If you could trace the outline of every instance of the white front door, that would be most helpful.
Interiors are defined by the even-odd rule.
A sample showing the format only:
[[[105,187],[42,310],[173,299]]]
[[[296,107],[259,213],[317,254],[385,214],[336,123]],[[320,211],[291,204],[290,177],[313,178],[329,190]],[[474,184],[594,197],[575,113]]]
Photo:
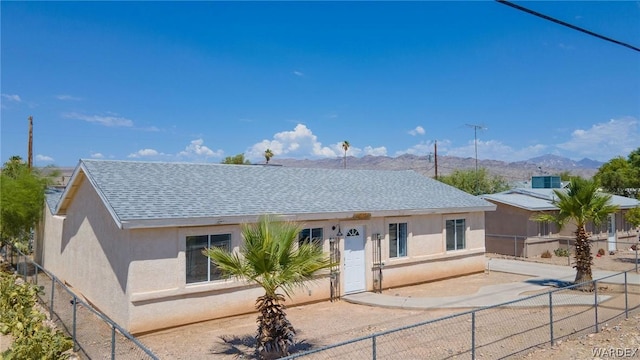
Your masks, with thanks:
[[[348,227],[345,229],[344,256],[344,290],[345,294],[360,292],[365,291],[365,252],[364,229],[361,225],[357,227]]]
[[[615,251],[616,249],[616,233],[615,218],[615,214],[610,214],[608,218],[608,250],[611,251]]]

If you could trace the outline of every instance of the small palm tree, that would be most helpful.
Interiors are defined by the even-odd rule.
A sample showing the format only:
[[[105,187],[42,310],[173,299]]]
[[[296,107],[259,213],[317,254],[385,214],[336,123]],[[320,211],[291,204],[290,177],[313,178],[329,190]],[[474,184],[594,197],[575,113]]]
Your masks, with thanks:
[[[280,290],[290,298],[296,288],[305,287],[307,281],[314,279],[314,275],[321,270],[330,268],[333,264],[323,252],[321,246],[312,243],[298,244],[298,235],[301,230],[301,226],[288,222],[282,222],[265,215],[256,224],[243,226],[242,232],[244,243],[239,252],[232,252],[219,248],[211,248],[203,251],[218,268],[224,276],[247,280],[261,286],[266,293],[256,300],[256,309],[260,312],[257,319],[258,327],[256,339],[256,354],[262,358],[274,358],[288,355],[290,347],[294,344],[295,330],[286,317],[284,304],[285,299]]]
[[[609,214],[614,213],[618,208],[610,203],[611,195],[599,193],[597,182],[577,177],[571,179],[568,191],[553,190],[558,200],[554,200],[554,204],[559,210],[557,214],[548,214],[538,215],[534,219],[538,221],[548,221],[556,223],[560,229],[569,222],[576,225],[575,238],[575,246],[576,274],[575,283],[586,283],[592,281],[592,272],[591,267],[593,258],[591,254],[591,246],[588,235],[585,229],[585,225],[590,222],[597,226],[601,224],[607,219]],[[581,288],[592,291],[593,285],[588,285]]]
[[[274,155],[274,154],[271,149],[270,150],[269,148],[265,150],[264,155],[264,156],[266,160],[266,164],[268,164],[270,160]]]
[[[344,162],[344,167],[346,170],[346,164],[347,152],[350,146],[350,143],[346,140],[342,142],[342,147],[344,151],[344,159],[343,164]]]

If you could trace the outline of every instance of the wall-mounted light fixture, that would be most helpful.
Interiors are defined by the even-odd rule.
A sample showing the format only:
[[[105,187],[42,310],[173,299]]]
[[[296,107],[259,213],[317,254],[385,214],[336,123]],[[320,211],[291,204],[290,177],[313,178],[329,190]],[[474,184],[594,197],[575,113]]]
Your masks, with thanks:
[[[337,228],[338,229],[336,235],[337,236],[339,237],[343,236],[343,235],[341,231],[340,226],[338,223]],[[336,231],[336,226],[332,226],[332,230]]]

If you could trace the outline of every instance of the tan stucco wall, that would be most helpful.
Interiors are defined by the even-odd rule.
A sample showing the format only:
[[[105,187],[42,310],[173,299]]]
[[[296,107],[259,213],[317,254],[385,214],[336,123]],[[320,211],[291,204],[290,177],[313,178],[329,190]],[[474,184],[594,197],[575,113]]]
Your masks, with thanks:
[[[185,253],[187,236],[231,233],[232,247],[236,252],[241,245],[241,232],[239,224],[218,226],[131,230],[131,248],[132,260],[129,270],[129,331],[136,333],[240,314],[253,312],[256,298],[264,294],[262,289],[233,279],[199,283],[186,284],[186,266]],[[288,306],[328,299],[330,295],[329,281],[326,276],[320,276],[317,281],[311,282],[304,288],[298,290],[291,299],[287,298],[286,302]],[[322,227],[325,239],[334,236],[337,231],[330,228],[338,221],[317,221],[305,223],[305,227],[313,228]],[[329,240],[324,243],[324,251],[329,253]]]
[[[416,216],[409,218],[384,218],[385,229],[389,223],[400,222],[408,222],[409,233],[407,257],[389,258],[389,244],[387,231],[382,232],[385,236],[382,246],[382,252],[384,264],[383,272],[382,287],[387,288],[395,287],[452,277],[484,271],[485,267],[484,218],[484,213],[460,213],[462,214],[430,215]],[[466,244],[465,249],[453,251],[446,251],[445,220],[465,219],[466,231],[465,236]],[[368,289],[373,289],[370,281]]]
[[[131,248],[132,260],[129,270],[129,330],[135,333],[142,332],[210,319],[225,317],[254,311],[255,298],[263,294],[260,288],[233,280],[221,280],[187,285],[185,277],[185,258],[186,236],[209,234],[232,233],[232,248],[239,249],[241,239],[240,228],[236,225],[219,226],[139,230],[131,230]],[[351,227],[363,226],[365,239],[365,274],[367,290],[373,290],[373,275],[371,268],[373,257],[371,236],[378,233],[382,235],[382,253],[385,264],[383,283],[385,287],[416,283],[482,271],[485,267],[484,256],[484,213],[464,213],[457,215],[437,215],[406,217],[376,218],[365,220],[338,220],[306,222],[304,227],[323,227],[325,253],[329,251],[329,238],[336,237],[337,228],[331,229],[339,224],[343,233]],[[409,230],[408,243],[408,256],[400,259],[388,260],[388,223],[407,222]],[[466,237],[467,249],[446,253],[445,248],[444,220],[465,217],[467,228]],[[295,293],[294,297],[286,302],[289,306],[328,299],[330,295],[329,277],[321,276],[306,289],[301,289]],[[340,252],[344,252],[344,239],[339,241]]]
[[[34,260],[46,269],[55,273],[61,271],[60,267],[63,263],[59,261],[54,261],[60,252],[62,236],[62,231],[64,223],[64,217],[58,216],[54,216],[46,205],[45,206],[42,219],[39,225],[36,234],[34,253]]]
[[[80,179],[75,197],[67,209],[64,221],[50,221],[46,220],[49,227],[45,232],[43,260],[44,267],[60,279],[67,283],[95,306],[123,327],[128,327],[127,300],[126,292],[130,252],[128,231],[123,231],[118,228],[95,191],[86,179]],[[61,232],[58,228],[61,222],[65,225]]]
[[[505,204],[497,203],[497,207],[495,211],[486,213],[485,217],[486,225],[486,234],[489,235],[498,234],[502,235],[528,237],[531,236],[538,236],[538,225],[530,219],[532,212]]]

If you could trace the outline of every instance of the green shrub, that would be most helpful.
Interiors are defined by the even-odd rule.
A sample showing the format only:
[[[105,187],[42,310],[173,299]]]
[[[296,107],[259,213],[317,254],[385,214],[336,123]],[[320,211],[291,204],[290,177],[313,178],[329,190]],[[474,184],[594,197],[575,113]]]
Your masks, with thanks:
[[[0,272],[0,332],[4,334],[11,334],[14,339],[12,346],[1,354],[0,359],[63,359],[68,358],[68,354],[62,354],[73,346],[73,342],[60,331],[52,329],[44,324],[46,316],[35,308],[38,289],[35,285],[23,282],[12,275]]]
[[[559,249],[554,250],[554,254],[558,257],[569,257],[569,250],[567,249],[561,248],[557,248]]]
[[[17,359],[68,359],[70,354],[62,354],[73,347],[73,341],[58,330],[54,330],[41,324],[35,327],[29,336],[22,336],[17,338],[9,350],[2,354],[4,360]]]

